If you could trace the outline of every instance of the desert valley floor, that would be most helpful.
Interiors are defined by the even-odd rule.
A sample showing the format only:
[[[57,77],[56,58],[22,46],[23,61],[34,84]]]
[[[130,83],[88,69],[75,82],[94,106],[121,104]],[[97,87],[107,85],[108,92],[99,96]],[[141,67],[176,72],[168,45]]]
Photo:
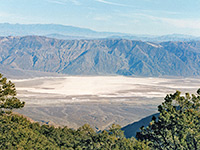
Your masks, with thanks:
[[[49,122],[52,124],[66,126],[76,128],[86,123],[88,123],[94,128],[98,130],[108,128],[111,124],[115,123],[123,126],[138,120],[142,118],[157,112],[157,106],[161,104],[166,94],[170,94],[178,90],[184,94],[186,92],[195,93],[200,86],[200,79],[184,78],[178,78],[174,79],[170,78],[139,78],[119,76],[67,76],[63,77],[44,77],[28,79],[11,79],[16,85],[19,99],[26,102],[26,107],[18,111],[18,112],[27,116],[36,121],[45,122]]]

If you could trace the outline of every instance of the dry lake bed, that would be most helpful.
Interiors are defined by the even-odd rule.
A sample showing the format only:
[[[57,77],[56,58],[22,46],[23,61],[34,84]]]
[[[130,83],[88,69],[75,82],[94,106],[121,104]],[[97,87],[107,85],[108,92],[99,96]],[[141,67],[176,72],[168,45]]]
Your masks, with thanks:
[[[53,124],[76,128],[88,122],[93,128],[100,129],[108,128],[111,124],[115,123],[123,126],[138,120],[142,118],[157,112],[157,106],[161,104],[166,94],[170,94],[178,90],[185,94],[185,92],[196,93],[197,88],[200,88],[200,79],[186,78],[178,78],[174,79],[170,78],[141,78],[118,76],[90,76],[86,77],[76,76],[68,76],[64,77],[46,77],[27,79],[11,79],[16,85],[18,96],[21,100],[26,102],[26,107],[18,111],[19,112],[37,121],[44,122],[49,122]]]

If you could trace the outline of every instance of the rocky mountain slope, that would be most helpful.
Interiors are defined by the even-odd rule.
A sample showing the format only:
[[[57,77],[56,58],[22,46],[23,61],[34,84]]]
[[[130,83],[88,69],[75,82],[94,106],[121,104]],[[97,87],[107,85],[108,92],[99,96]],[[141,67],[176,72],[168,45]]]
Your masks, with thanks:
[[[74,75],[108,75],[153,76],[200,76],[200,41],[180,42],[165,42],[157,43],[137,41],[118,39],[108,39],[86,40],[61,40],[39,36],[34,36],[16,37],[11,36],[7,37],[0,37],[0,65],[7,66],[16,69],[18,69],[51,72]]]

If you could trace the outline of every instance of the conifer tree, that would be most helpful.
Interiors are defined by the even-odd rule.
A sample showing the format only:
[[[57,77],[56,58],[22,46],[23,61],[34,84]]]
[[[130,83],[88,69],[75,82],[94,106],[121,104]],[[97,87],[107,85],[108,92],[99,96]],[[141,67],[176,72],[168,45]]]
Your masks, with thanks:
[[[11,81],[7,81],[7,78],[3,77],[2,73],[1,75],[0,73],[0,112],[1,114],[7,112],[5,113],[11,112],[12,109],[16,109],[24,107],[25,103],[26,102],[21,102],[16,96],[16,91],[15,86]]]
[[[160,112],[160,116],[157,118],[153,117],[148,127],[144,128],[144,127],[141,128],[141,132],[137,133],[137,139],[141,140],[150,141],[151,141],[151,146],[155,149],[166,149],[170,150],[172,149],[176,150],[179,149],[183,150],[186,149],[190,149],[199,150],[200,148],[200,88],[197,92],[197,95],[186,93],[185,96],[181,96],[181,93],[178,91],[173,94],[168,95],[165,97],[165,101],[161,104],[163,105],[158,106],[158,111]]]

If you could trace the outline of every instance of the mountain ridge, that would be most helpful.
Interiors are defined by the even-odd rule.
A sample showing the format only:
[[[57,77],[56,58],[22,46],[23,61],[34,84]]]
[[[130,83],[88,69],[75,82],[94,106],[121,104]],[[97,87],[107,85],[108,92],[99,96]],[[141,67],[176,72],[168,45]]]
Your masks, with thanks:
[[[84,39],[78,40],[61,40],[52,38],[48,38],[44,36],[22,36],[24,37],[16,36],[17,37],[11,36],[7,37],[0,37],[0,64],[10,66],[18,69],[49,72],[54,72],[71,75],[115,75],[138,76],[200,76],[200,41],[180,42],[164,42],[158,43],[120,39],[92,39],[88,40]]]
[[[19,36],[36,35],[45,36],[53,38],[69,40],[72,39],[91,39],[104,38],[111,39],[109,38],[116,39],[117,39],[138,40],[156,42],[173,41],[183,41],[200,40],[200,37],[193,36],[189,35],[179,34],[159,35],[136,35],[128,33],[112,32],[97,31],[87,28],[77,27],[69,25],[53,24],[21,24],[17,23],[17,24],[4,23],[0,23],[0,36]]]
[[[59,34],[65,36],[83,36],[86,38],[90,38],[103,37],[115,35],[129,35],[127,34],[118,33],[112,32],[100,32],[92,30],[87,28],[77,27],[69,25],[53,24],[20,24],[0,23],[0,35],[3,36],[21,36],[34,35],[47,36],[53,34]]]

